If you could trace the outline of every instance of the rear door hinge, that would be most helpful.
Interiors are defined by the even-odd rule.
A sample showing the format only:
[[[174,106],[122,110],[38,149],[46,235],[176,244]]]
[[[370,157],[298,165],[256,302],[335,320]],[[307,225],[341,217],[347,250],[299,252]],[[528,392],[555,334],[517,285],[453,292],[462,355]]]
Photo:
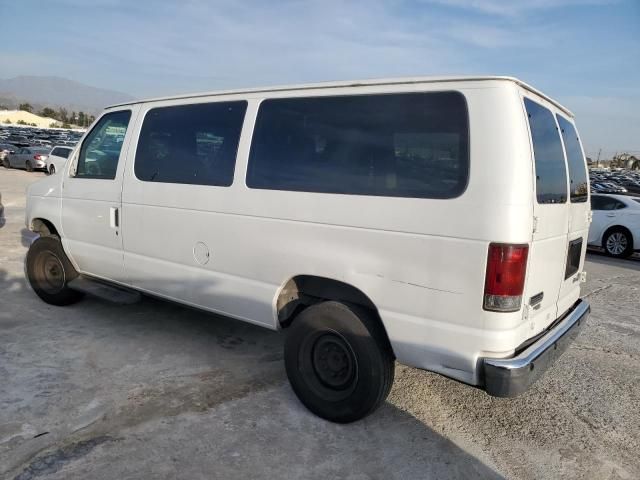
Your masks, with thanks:
[[[588,210],[587,213],[587,220],[588,224],[592,224],[593,214],[592,210]]]
[[[538,225],[538,218],[539,217],[535,216],[533,218],[533,233],[536,233]]]

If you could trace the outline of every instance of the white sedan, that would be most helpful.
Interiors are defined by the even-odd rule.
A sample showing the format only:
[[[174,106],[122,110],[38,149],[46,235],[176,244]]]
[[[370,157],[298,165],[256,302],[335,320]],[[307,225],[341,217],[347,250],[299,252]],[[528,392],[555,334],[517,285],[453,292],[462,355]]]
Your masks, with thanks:
[[[593,219],[589,232],[588,244],[603,248],[608,255],[624,259],[640,249],[640,197],[617,195],[591,194],[591,204],[593,215]]]
[[[46,169],[47,173],[53,174],[62,169],[73,150],[73,147],[65,146],[55,146],[51,151],[47,160],[47,164]]]

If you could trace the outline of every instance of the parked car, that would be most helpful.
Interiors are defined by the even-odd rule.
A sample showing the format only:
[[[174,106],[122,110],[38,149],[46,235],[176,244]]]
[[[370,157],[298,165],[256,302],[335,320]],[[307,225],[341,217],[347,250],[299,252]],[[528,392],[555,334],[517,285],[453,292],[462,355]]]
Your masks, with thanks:
[[[593,219],[589,231],[588,244],[595,246],[602,247],[607,254],[614,257],[625,258],[640,250],[640,197],[636,197],[621,195],[591,195],[591,203]]]
[[[31,146],[29,147],[22,147],[16,150],[16,152],[5,157],[3,161],[5,168],[24,168],[30,172],[36,170],[45,170],[46,166],[46,162],[50,148],[37,146]]]
[[[294,392],[310,410],[331,421],[350,422],[370,414],[386,399],[394,380],[394,361],[435,372],[475,386],[497,397],[523,393],[554,361],[584,325],[590,306],[580,297],[590,208],[586,163],[571,111],[523,82],[506,77],[460,78],[352,82],[170,98],[121,104],[106,109],[82,140],[69,168],[30,185],[27,193],[26,226],[41,235],[29,248],[25,267],[30,284],[43,301],[60,306],[80,301],[83,292],[118,298],[143,292],[287,333],[283,361]]]
[[[640,192],[640,181],[636,180],[632,178],[625,178],[619,181],[618,180],[618,184],[624,188],[628,192],[635,194],[639,194]]]
[[[591,184],[591,191],[595,193],[615,193],[613,194],[621,193],[625,193],[628,191],[624,188],[612,182],[601,181],[597,182]]]
[[[46,161],[46,171],[52,175],[63,168],[69,156],[73,150],[73,147],[61,146],[55,146],[50,152]]]
[[[5,143],[0,143],[0,162],[3,162],[5,158],[6,157],[11,154],[15,153],[16,149],[19,148],[14,145]]]

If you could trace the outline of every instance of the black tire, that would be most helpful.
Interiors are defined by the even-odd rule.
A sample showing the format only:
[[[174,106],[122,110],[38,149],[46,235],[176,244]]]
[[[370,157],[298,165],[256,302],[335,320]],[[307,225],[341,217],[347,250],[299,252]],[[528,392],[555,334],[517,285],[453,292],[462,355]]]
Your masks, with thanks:
[[[615,258],[626,258],[632,255],[634,251],[633,239],[628,230],[620,227],[615,227],[608,230],[603,237],[602,245],[605,252],[608,255]]]
[[[82,299],[83,293],[68,288],[68,283],[79,275],[65,254],[59,239],[53,236],[45,236],[37,239],[32,243],[27,253],[26,262],[26,271],[29,282],[35,293],[44,301],[49,304],[61,306],[73,304]]]
[[[3,165],[6,169],[10,169],[11,168],[10,161],[8,158],[5,158],[3,161]]]
[[[33,167],[30,161],[26,161],[25,166],[27,172],[33,172]]]
[[[345,423],[356,421],[372,413],[383,403],[390,392],[394,377],[394,356],[385,333],[378,319],[367,310],[335,301],[327,301],[304,309],[294,320],[287,333],[284,351],[286,372],[293,389],[300,400],[308,409],[317,415],[332,422]]]
[[[51,175],[55,174],[55,166],[50,164],[48,173]]]

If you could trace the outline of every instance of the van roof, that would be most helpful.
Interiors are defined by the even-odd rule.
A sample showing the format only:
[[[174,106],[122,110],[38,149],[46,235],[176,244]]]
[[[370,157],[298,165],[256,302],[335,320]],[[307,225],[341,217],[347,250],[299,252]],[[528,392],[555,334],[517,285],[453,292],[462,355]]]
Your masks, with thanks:
[[[422,83],[438,83],[500,80],[514,82],[519,86],[541,97],[550,102],[573,118],[573,113],[561,104],[518,78],[507,76],[423,76],[421,77],[410,77],[340,81],[292,85],[287,85],[241,89],[204,92],[161,97],[126,102],[110,105],[106,109],[127,105],[150,102],[226,95],[234,94],[309,90],[314,89],[327,89],[366,86],[389,85],[417,84]]]

